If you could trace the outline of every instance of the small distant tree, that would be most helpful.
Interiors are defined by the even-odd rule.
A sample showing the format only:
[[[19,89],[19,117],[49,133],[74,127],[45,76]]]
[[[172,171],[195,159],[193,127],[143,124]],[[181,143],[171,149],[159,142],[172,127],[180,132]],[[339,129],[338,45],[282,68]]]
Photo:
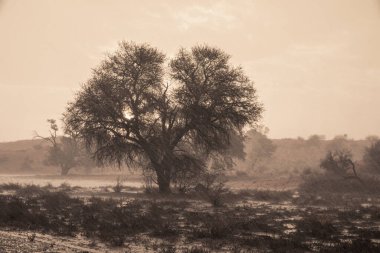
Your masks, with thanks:
[[[348,179],[352,178],[361,181],[361,180],[358,176],[356,171],[355,164],[352,160],[352,155],[351,151],[344,149],[339,149],[341,150],[329,151],[328,151],[324,159],[321,160],[320,167],[324,169],[328,172],[330,172],[340,176],[346,179]],[[350,174],[349,171],[353,171]]]
[[[75,135],[71,133],[66,132],[64,136],[58,136],[59,129],[55,119],[49,119],[46,121],[50,124],[49,136],[47,137],[40,136],[37,132],[35,135],[35,137],[43,139],[51,144],[46,159],[47,164],[55,166],[59,166],[61,170],[61,175],[67,175],[70,170],[74,167],[85,164],[89,164],[90,158],[85,149],[82,148],[80,143]]]
[[[372,144],[368,147],[366,148],[363,160],[364,160],[365,166],[371,171],[375,172],[380,173],[380,140],[379,140],[372,142]]]
[[[247,159],[249,164],[252,169],[256,168],[259,163],[265,160],[271,158],[274,153],[276,150],[276,146],[272,141],[272,140],[268,138],[266,134],[268,130],[264,129],[260,130],[252,130],[248,132],[248,138],[246,146],[247,154]]]

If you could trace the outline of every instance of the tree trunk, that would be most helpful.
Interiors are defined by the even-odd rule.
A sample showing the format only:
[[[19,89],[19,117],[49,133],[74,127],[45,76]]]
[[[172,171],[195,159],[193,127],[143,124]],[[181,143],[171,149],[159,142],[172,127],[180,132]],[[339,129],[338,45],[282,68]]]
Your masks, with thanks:
[[[68,173],[70,169],[71,168],[65,167],[61,167],[61,176],[65,176],[69,174]]]
[[[350,165],[351,164],[354,175],[353,179],[354,178],[356,179],[362,184],[364,184],[360,177],[358,176],[355,168],[355,163],[351,160],[349,160]]]
[[[157,178],[157,183],[159,187],[159,192],[164,194],[172,192],[171,191],[170,187],[171,179],[170,181],[170,176],[164,174],[167,174],[162,172],[164,171],[160,171],[156,170]]]

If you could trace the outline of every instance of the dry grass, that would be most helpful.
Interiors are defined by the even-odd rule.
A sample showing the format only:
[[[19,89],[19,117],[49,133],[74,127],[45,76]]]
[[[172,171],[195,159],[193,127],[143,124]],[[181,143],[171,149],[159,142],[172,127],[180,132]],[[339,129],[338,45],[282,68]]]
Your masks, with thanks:
[[[370,205],[359,205],[368,202],[368,196],[364,195],[352,205],[317,205],[312,200],[310,205],[301,199],[305,196],[295,197],[293,192],[249,191],[234,193],[228,196],[235,197],[236,201],[227,201],[225,205],[217,208],[196,196],[179,194],[163,196],[148,194],[135,194],[136,199],[110,198],[79,198],[71,196],[73,189],[48,187],[9,185],[2,185],[0,189],[12,190],[14,194],[0,196],[0,226],[14,229],[68,236],[84,235],[91,240],[104,242],[111,247],[126,247],[131,243],[144,245],[155,252],[218,252],[223,249],[232,252],[250,252],[255,250],[259,252],[303,252],[307,251],[328,252],[355,252],[360,246],[372,253],[380,247],[370,239],[380,239],[380,231],[372,225],[380,219],[380,213],[378,208],[379,200],[373,197]],[[292,232],[287,226],[294,227]],[[185,244],[194,246],[185,248]],[[156,240],[163,242],[157,245]],[[147,236],[149,239],[141,239]],[[314,196],[313,200],[319,199]],[[361,224],[359,228],[356,224]]]

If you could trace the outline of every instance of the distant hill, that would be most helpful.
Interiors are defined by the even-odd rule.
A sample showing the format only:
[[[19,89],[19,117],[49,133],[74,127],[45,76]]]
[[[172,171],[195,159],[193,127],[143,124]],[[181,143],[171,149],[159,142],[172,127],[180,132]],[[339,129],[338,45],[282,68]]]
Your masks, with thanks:
[[[47,165],[46,161],[46,157],[49,151],[50,143],[40,139],[36,139],[32,140],[23,140],[12,142],[8,142],[0,143],[0,173],[5,174],[60,174],[60,168],[55,166]],[[87,173],[93,168],[72,168],[69,173],[81,173],[79,174]]]
[[[12,142],[8,142],[0,143],[0,172],[13,174],[14,173],[30,173],[51,171],[51,167],[44,164],[44,160],[49,147],[48,143],[47,143],[42,140],[36,140],[24,140]]]
[[[254,166],[250,162],[250,146],[252,143],[249,138],[245,144],[247,153],[245,161],[237,161],[235,168],[240,171],[253,175],[267,174],[270,175],[284,175],[301,173],[305,170],[318,170],[320,161],[325,155],[328,150],[339,148],[351,149],[355,161],[360,161],[364,153],[366,147],[370,145],[370,141],[366,140],[352,140],[345,138],[338,138],[333,140],[322,140],[314,139],[309,140],[299,139],[273,139],[271,140],[276,148],[273,154],[270,158],[264,160]],[[59,168],[46,165],[44,162],[49,147],[49,143],[38,139],[33,140],[25,140],[0,143],[0,173],[15,174],[44,173],[54,173],[59,174]],[[76,171],[81,169],[74,169],[71,173]]]

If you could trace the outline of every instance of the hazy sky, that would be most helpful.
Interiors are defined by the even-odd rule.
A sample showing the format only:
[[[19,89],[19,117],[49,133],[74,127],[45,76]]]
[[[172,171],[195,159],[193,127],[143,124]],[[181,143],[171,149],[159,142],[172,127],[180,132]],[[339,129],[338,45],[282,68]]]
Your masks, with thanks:
[[[306,136],[313,134],[325,134],[328,138],[342,133],[354,138],[363,138],[370,134],[380,134],[380,2],[376,0],[308,0],[206,1],[98,1],[94,0],[82,1],[35,1],[0,0],[0,142],[32,138],[34,129],[44,135],[47,131],[46,118],[60,118],[67,104],[83,82],[91,76],[91,68],[95,68],[107,52],[113,52],[119,40],[132,40],[138,42],[147,42],[171,55],[175,54],[179,47],[189,47],[198,43],[204,43],[221,48],[232,55],[233,62],[242,66],[255,83],[259,97],[265,107],[263,122],[270,130],[269,135],[274,138]]]

